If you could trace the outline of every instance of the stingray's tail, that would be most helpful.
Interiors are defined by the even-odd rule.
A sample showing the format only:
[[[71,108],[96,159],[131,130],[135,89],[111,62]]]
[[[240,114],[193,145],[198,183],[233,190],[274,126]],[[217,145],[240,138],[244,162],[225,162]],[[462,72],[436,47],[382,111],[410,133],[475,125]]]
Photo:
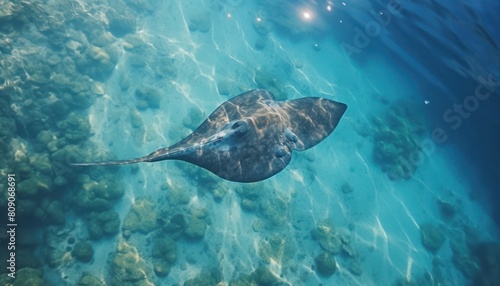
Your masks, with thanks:
[[[145,157],[138,158],[134,159],[124,160],[109,161],[97,162],[77,163],[71,163],[70,166],[100,166],[119,165],[125,165],[137,163],[141,162],[145,162],[149,161],[149,157],[147,156]]]

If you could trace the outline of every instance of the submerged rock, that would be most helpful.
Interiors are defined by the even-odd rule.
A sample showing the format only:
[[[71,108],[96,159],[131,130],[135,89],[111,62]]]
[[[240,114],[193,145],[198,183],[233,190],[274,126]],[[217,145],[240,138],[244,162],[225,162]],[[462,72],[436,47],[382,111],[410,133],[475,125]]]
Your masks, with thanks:
[[[429,223],[425,223],[420,225],[421,237],[422,243],[425,248],[431,252],[435,254],[439,251],[446,238],[443,231],[438,226]]]
[[[56,139],[55,135],[49,131],[45,130],[43,130],[37,134],[36,138],[37,142],[44,146],[47,146],[47,144],[55,139]]]
[[[439,210],[442,216],[447,219],[451,219],[454,217],[455,217],[457,211],[456,206],[449,202],[442,200],[438,200],[437,203]]]
[[[230,95],[230,84],[229,80],[224,79],[217,81],[217,89],[220,95],[224,95],[225,96]]]
[[[259,205],[259,213],[273,225],[275,226],[282,225],[288,218],[288,202],[280,198],[274,197],[268,200],[262,200]]]
[[[25,247],[20,248],[22,249],[16,250],[16,267],[20,269],[23,268],[28,267],[37,269],[38,268],[42,267],[42,263],[35,254],[34,248],[30,247],[29,248]]]
[[[123,45],[124,49],[128,51],[139,52],[143,52],[143,51],[147,46],[147,45],[141,37],[137,34],[129,34],[131,35],[127,35],[124,39],[125,40]]]
[[[209,272],[203,271],[195,277],[191,279],[186,280],[183,285],[184,286],[205,286],[218,285],[218,283],[220,279],[211,273]]]
[[[96,196],[108,200],[114,200],[122,197],[124,193],[124,188],[120,183],[113,179],[104,179],[97,182],[93,182],[89,184],[91,185],[86,184],[85,189],[90,190],[94,192]]]
[[[169,233],[174,239],[178,239],[178,238],[183,232],[187,224],[185,217],[181,214],[175,214],[169,221],[168,223],[163,226],[163,228],[164,232]]]
[[[137,109],[131,109],[129,112],[130,121],[133,128],[141,128],[143,125],[142,117],[141,116]]]
[[[192,217],[186,227],[184,231],[185,236],[190,239],[201,239],[204,237],[207,226],[205,221],[201,219],[194,217]]]
[[[343,183],[341,187],[342,193],[346,194],[349,193],[350,193],[354,191],[353,187],[348,183],[344,183],[344,185]]]
[[[44,175],[38,174],[40,175],[34,175],[30,178],[26,180],[20,182],[17,186],[17,194],[22,198],[33,197],[40,192],[50,192],[53,183],[51,177]]]
[[[2,126],[2,128],[0,130],[0,137],[7,136],[12,137],[10,136],[15,136],[17,129],[15,122],[12,118],[4,117],[0,117],[0,126]]]
[[[104,82],[110,75],[113,71],[117,62],[118,58],[118,52],[115,48],[111,46],[101,47],[93,46],[89,46],[85,51],[82,57],[78,58],[76,62],[78,68],[80,72],[89,76],[95,80],[102,81]]]
[[[157,276],[160,277],[166,277],[169,273],[171,268],[169,263],[165,261],[159,260],[154,262],[153,263],[154,271]]]
[[[110,201],[96,196],[95,193],[89,191],[85,189],[81,189],[72,197],[72,201],[79,211],[80,210],[86,212],[90,211],[94,211],[101,212],[106,210],[110,210],[113,206]]]
[[[190,194],[188,190],[176,185],[173,185],[169,187],[167,192],[166,197],[170,204],[174,206],[177,205],[185,205],[189,203],[190,199]]]
[[[45,222],[52,224],[57,224],[61,225],[64,224],[65,220],[65,213],[64,206],[62,202],[57,200],[54,200],[49,202],[41,204],[44,208],[45,213],[47,217]]]
[[[472,247],[472,251],[474,256],[479,262],[480,266],[480,270],[475,277],[475,281],[474,285],[491,286],[498,285],[500,278],[500,243],[493,241],[488,241],[477,244]]]
[[[51,268],[56,268],[60,266],[62,264],[64,255],[65,255],[65,252],[59,249],[50,249],[46,254],[45,259],[47,263],[47,265]]]
[[[118,37],[122,37],[128,34],[135,33],[136,29],[136,19],[132,13],[130,9],[126,9],[120,8],[119,12],[115,9],[111,8],[106,12],[106,16],[109,21],[109,30],[114,36]]]
[[[259,37],[255,42],[254,46],[256,50],[261,50],[265,48],[267,42],[267,38],[263,37]]]
[[[323,222],[316,228],[311,231],[311,235],[313,239],[317,240],[322,248],[327,251],[333,254],[339,254],[342,250],[344,248],[343,245],[348,243],[347,239],[341,239],[344,237],[328,222]]]
[[[94,276],[87,273],[84,273],[79,280],[77,286],[106,286],[106,283],[102,280]]]
[[[135,91],[135,95],[138,100],[137,107],[138,109],[153,108],[159,108],[161,99],[160,93],[158,90],[148,86],[141,86]]]
[[[359,259],[354,259],[350,260],[347,266],[347,269],[353,274],[357,276],[361,276],[363,272],[362,271],[361,263],[360,263]]]
[[[108,211],[100,212],[91,212],[88,216],[87,224],[88,226],[89,235],[91,239],[98,239],[105,235],[115,235],[119,233],[120,220],[118,214],[113,210]]]
[[[124,220],[123,227],[123,231],[128,230],[132,232],[136,232],[147,233],[151,232],[157,225],[157,215],[155,211],[155,204],[147,199],[141,198],[143,199],[137,199],[131,207],[127,215]]]
[[[210,13],[206,11],[202,12],[199,12],[189,20],[188,27],[190,31],[199,31],[203,33],[205,33],[209,31],[211,26]]]
[[[254,283],[251,275],[242,275],[237,278],[229,282],[229,286],[255,286],[255,283]]]
[[[252,273],[252,275],[253,281],[258,285],[275,285],[279,282],[279,278],[274,275],[267,267],[262,266],[258,268]]]
[[[177,259],[177,248],[175,240],[172,239],[168,237],[160,239],[158,239],[155,243],[153,247],[152,254],[153,258],[156,258],[167,261],[167,262],[172,263],[176,261]]]
[[[91,261],[93,257],[94,251],[92,246],[89,242],[81,241],[74,245],[73,249],[71,253],[73,257],[82,262],[86,263]]]
[[[22,268],[17,271],[15,280],[12,284],[12,280],[9,280],[9,284],[4,284],[9,286],[10,282],[12,286],[43,286],[48,285],[43,279],[42,271],[38,269],[28,268]]]
[[[47,154],[39,154],[39,153],[34,155],[29,158],[30,165],[37,171],[46,175],[51,175],[52,173],[52,165]]]
[[[336,262],[334,258],[331,254],[327,253],[322,253],[324,254],[321,254],[315,258],[316,270],[318,273],[324,276],[329,276],[333,275],[336,271],[337,267],[336,266]]]
[[[116,253],[112,259],[110,272],[109,273],[111,286],[138,285],[155,285],[152,281],[152,271],[140,255],[136,248],[131,246],[121,239],[116,249]]]
[[[259,242],[258,253],[259,257],[264,261],[268,263],[276,262],[282,264],[292,259],[295,253],[296,249],[294,245],[287,240],[279,236],[275,235],[267,240],[263,240]]]
[[[90,135],[90,123],[88,118],[89,117],[74,113],[68,116],[66,120],[60,122],[58,126],[61,133],[64,134],[64,137],[68,143],[72,143],[76,144],[82,141],[87,139]]]

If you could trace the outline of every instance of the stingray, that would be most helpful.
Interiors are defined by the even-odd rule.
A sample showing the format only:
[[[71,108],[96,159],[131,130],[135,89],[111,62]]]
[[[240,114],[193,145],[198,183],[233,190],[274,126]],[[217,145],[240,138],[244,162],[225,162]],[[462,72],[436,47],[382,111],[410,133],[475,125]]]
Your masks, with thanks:
[[[146,156],[134,159],[125,160],[71,164],[75,166],[98,166],[132,164],[142,162],[155,162],[165,160],[182,160],[206,169],[224,179],[237,182],[254,182],[267,179],[283,170],[291,160],[293,150],[302,151],[310,148],[322,141],[334,130],[347,108],[346,104],[319,97],[308,97],[283,101],[276,101],[272,93],[265,90],[252,90],[241,94],[223,103],[192,133],[174,145],[157,150]]]

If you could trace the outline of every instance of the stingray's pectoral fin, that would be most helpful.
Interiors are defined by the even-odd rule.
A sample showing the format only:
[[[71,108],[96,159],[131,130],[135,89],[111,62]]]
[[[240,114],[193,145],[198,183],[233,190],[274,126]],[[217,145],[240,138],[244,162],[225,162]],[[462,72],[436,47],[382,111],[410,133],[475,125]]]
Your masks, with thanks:
[[[143,157],[139,158],[126,160],[106,161],[101,162],[97,162],[77,163],[72,163],[68,165],[72,166],[101,166],[120,165],[125,165],[148,161],[148,157]]]

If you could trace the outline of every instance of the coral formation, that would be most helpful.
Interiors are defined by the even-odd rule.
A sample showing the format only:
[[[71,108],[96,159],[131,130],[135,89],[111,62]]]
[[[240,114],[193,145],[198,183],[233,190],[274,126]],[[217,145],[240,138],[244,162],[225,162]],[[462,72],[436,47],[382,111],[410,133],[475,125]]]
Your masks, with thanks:
[[[375,162],[379,164],[384,172],[393,180],[403,179],[407,179],[412,176],[422,159],[420,141],[426,128],[423,120],[424,116],[421,116],[421,112],[417,106],[411,103],[399,103],[392,106],[379,118],[373,116],[372,121],[375,128],[373,131],[374,147],[373,153]]]

